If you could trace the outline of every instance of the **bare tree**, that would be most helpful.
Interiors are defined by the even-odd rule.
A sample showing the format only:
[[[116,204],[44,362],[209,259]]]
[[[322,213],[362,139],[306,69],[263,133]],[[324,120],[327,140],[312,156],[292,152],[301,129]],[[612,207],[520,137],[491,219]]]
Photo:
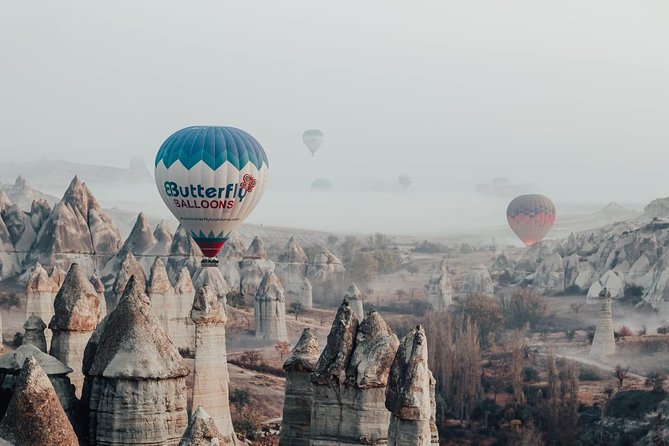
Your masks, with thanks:
[[[283,363],[285,357],[289,355],[291,350],[290,349],[290,345],[288,342],[284,341],[280,341],[275,344],[275,349],[278,353],[280,357],[281,362]]]
[[[289,313],[293,314],[296,321],[298,318],[299,314],[301,314],[303,307],[302,303],[298,302],[292,302],[289,307]]]
[[[614,373],[616,378],[618,382],[618,390],[619,392],[622,388],[624,384],[625,379],[627,379],[629,372],[629,367],[627,367],[623,368],[620,364],[617,364]]]

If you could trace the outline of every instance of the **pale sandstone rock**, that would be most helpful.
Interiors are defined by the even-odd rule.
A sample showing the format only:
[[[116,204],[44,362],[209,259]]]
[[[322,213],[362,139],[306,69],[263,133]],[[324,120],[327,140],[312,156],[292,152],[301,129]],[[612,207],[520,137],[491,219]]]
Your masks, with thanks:
[[[348,301],[351,308],[354,313],[359,321],[363,320],[365,314],[363,304],[364,296],[357,286],[353,281],[349,286],[344,296],[344,300]]]
[[[214,267],[203,267],[198,269],[193,277],[193,284],[197,290],[204,285],[206,285],[215,293],[224,309],[227,302],[227,295],[233,288],[226,282],[219,269]]]
[[[331,252],[324,246],[319,246],[307,268],[307,277],[312,286],[313,301],[322,304],[330,305],[337,302],[344,291],[343,284],[344,283],[345,269],[341,261]]]
[[[244,241],[237,232],[233,232],[228,239],[219,253],[219,269],[226,282],[230,285],[233,290],[239,292],[241,285],[241,263],[246,249]]]
[[[219,433],[218,438],[221,445],[236,445],[236,438],[232,424],[229,406],[229,379],[225,343],[225,327],[226,317],[225,312],[216,294],[206,284],[198,289],[195,296],[190,316],[195,324],[195,357],[193,369],[194,377],[192,407],[207,407]]]
[[[106,316],[108,311],[106,302],[105,293],[105,286],[95,273],[89,278],[90,283],[92,284],[97,293],[99,298],[100,310],[100,320]]]
[[[306,276],[307,272],[308,260],[304,251],[297,241],[292,236],[288,242],[285,249],[280,255],[275,268],[275,271],[284,288],[286,301],[290,304],[296,302],[301,304],[304,309],[311,309],[313,305],[312,290],[312,286]]]
[[[427,302],[431,310],[438,312],[442,312],[447,311],[448,307],[452,303],[453,293],[452,287],[446,266],[444,261],[442,261],[439,267],[433,271],[428,282],[427,293]]]
[[[309,442],[311,419],[311,410],[313,399],[313,390],[310,381],[310,375],[315,370],[319,354],[318,339],[309,328],[305,328],[300,338],[294,347],[290,356],[283,365],[286,375],[285,395],[283,409],[283,415],[280,433],[280,444],[284,446],[309,446]]]
[[[83,357],[86,345],[101,318],[99,295],[77,263],[73,263],[55,299],[54,305],[55,313],[49,326],[53,334],[50,350],[51,355],[73,369],[70,378],[76,389],[76,396],[81,397],[84,378],[82,370]]]
[[[114,302],[116,303],[124,293],[125,288],[131,277],[135,277],[135,281],[141,286],[142,290],[146,290],[146,276],[140,263],[136,259],[132,252],[128,251],[124,256],[119,271],[117,275],[112,289],[114,296]],[[111,309],[115,308],[114,304]]]
[[[214,421],[202,407],[198,407],[192,415],[187,429],[178,446],[217,446],[226,444],[222,439],[222,437],[218,430]]]
[[[254,300],[255,334],[256,338],[275,342],[282,341],[287,342],[287,335],[285,315],[285,303],[282,286],[276,275],[272,272],[268,270],[265,274],[257,289]]]
[[[565,277],[565,273],[563,264],[563,260],[559,254],[555,253],[543,259],[537,268],[532,285],[533,289],[540,294],[556,294],[564,291]]]
[[[45,334],[46,325],[39,316],[33,314],[23,323],[24,333],[22,341],[22,345],[32,345],[38,348],[45,353],[47,352],[47,344]]]
[[[468,298],[475,294],[492,296],[494,292],[494,285],[486,267],[482,265],[477,265],[469,271],[462,285],[461,292],[464,298]]]
[[[601,305],[594,337],[590,352],[591,357],[599,358],[614,354],[616,349],[612,316],[611,305],[611,297],[609,293],[601,293],[605,295],[599,299]]]
[[[49,277],[47,272],[40,263],[36,263],[33,270],[28,279],[27,290],[26,319],[30,318],[33,313],[45,322],[49,322],[54,314],[54,301],[57,290],[56,286]],[[51,339],[51,332],[46,332],[47,349]]]
[[[244,254],[241,264],[241,293],[247,299],[253,298],[265,274],[274,270],[274,263],[268,259],[264,248],[259,238],[255,237]]]
[[[0,437],[18,446],[73,446],[80,444],[53,387],[45,372],[40,366],[35,358],[29,357],[25,361],[6,414],[0,423]]]

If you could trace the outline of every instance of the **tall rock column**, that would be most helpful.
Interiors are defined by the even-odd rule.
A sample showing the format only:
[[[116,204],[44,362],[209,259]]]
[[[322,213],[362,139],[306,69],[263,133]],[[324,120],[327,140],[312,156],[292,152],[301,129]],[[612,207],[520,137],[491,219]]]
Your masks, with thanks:
[[[24,322],[23,329],[24,327],[24,333],[22,341],[22,345],[32,345],[38,348],[45,353],[47,352],[45,330],[47,325],[37,315],[33,314]]]
[[[85,385],[81,404],[88,409],[88,439],[90,446],[123,445],[158,445],[173,446],[177,445],[187,426],[185,377],[190,371],[152,311],[142,283],[131,277],[115,310],[110,313],[89,341],[84,360]]]
[[[303,249],[292,236],[288,242],[284,250],[279,256],[275,271],[285,290],[285,298],[289,304],[296,303],[301,304],[304,309],[311,309],[313,305],[312,294],[312,286],[306,276],[308,263],[308,259]]]
[[[601,301],[601,305],[596,327],[595,333],[591,347],[590,356],[596,358],[614,354],[616,349],[613,324],[611,305],[611,296],[609,292],[604,291]]]
[[[169,332],[173,341],[178,349],[193,352],[195,348],[195,326],[190,316],[190,312],[194,301],[195,290],[189,270],[184,266],[178,274],[176,283],[174,287],[175,296],[174,301],[175,306],[174,313],[174,318],[169,321]]]
[[[223,308],[220,304],[217,296],[209,286],[203,285],[196,293],[191,312],[191,317],[195,325],[195,358],[193,370],[194,378],[192,407],[204,406],[214,420],[220,434],[219,439],[222,445],[234,445],[236,440],[230,414],[228,387],[229,378],[225,345],[225,323],[227,319]]]
[[[26,321],[33,313],[46,323],[50,321],[54,313],[54,299],[58,288],[50,278],[46,270],[38,263],[36,263],[33,272],[30,274],[27,285]],[[51,334],[49,331],[46,335],[47,348],[51,339]]]
[[[391,368],[386,394],[385,405],[392,414],[388,431],[388,446],[430,446],[432,437],[430,422],[432,415],[430,388],[430,378],[431,374],[428,368],[428,359],[427,342],[423,328],[419,326],[409,332],[401,342]]]
[[[82,371],[82,366],[85,348],[100,319],[100,304],[99,295],[91,283],[86,277],[78,264],[73,262],[55,299],[54,305],[55,313],[50,323],[49,327],[53,333],[53,337],[50,350],[51,355],[73,369],[70,378],[76,389],[76,396],[81,397],[84,378]]]
[[[287,335],[285,315],[285,304],[282,286],[276,275],[272,272],[268,270],[265,274],[256,292],[254,309],[255,323],[255,338],[262,339],[275,342],[280,341],[287,341]]]
[[[147,293],[154,313],[167,333],[169,338],[176,345],[175,334],[175,330],[173,330],[174,322],[177,318],[177,305],[174,290],[169,280],[165,265],[157,256],[151,266],[149,279],[147,285]]]
[[[442,261],[441,265],[433,271],[429,280],[427,290],[427,300],[429,308],[433,311],[438,312],[442,312],[447,311],[448,306],[452,304],[452,296],[453,292],[447,269],[444,261]]]
[[[352,282],[349,286],[345,295],[344,299],[348,301],[351,307],[359,321],[364,320],[363,293],[359,289],[356,284]]]
[[[244,254],[243,258],[240,265],[241,269],[241,284],[240,286],[241,294],[247,299],[255,297],[257,289],[266,273],[274,270],[274,263],[268,259],[267,254],[259,238],[255,237]]]
[[[309,446],[309,442],[311,419],[311,410],[313,399],[313,392],[309,377],[315,370],[319,355],[318,344],[318,339],[309,328],[305,328],[300,338],[293,349],[291,355],[283,365],[286,375],[285,395],[283,409],[283,415],[280,433],[280,445],[285,446]]]
[[[113,310],[121,296],[123,295],[125,288],[131,277],[135,277],[135,279],[141,286],[142,290],[146,290],[146,276],[140,263],[136,259],[132,252],[127,251],[124,256],[118,273],[112,288],[113,292],[113,301],[110,307]]]

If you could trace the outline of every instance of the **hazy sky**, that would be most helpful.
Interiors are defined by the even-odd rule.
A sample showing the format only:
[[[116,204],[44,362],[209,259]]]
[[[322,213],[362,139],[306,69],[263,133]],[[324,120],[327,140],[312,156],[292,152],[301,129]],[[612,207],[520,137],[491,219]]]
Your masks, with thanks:
[[[415,191],[466,190],[495,176],[507,176],[519,183],[530,182],[559,200],[643,202],[669,193],[669,6],[666,1],[388,1],[112,1],[23,1],[1,3],[0,17],[0,160],[28,160],[41,157],[126,166],[132,156],[150,161],[163,140],[175,130],[193,124],[232,125],[249,131],[267,150],[272,171],[270,189],[277,191],[306,188],[315,177],[330,177],[340,190],[353,190],[363,177],[393,182],[401,172],[413,176]],[[326,132],[326,144],[313,159],[301,143],[302,131],[313,126]]]

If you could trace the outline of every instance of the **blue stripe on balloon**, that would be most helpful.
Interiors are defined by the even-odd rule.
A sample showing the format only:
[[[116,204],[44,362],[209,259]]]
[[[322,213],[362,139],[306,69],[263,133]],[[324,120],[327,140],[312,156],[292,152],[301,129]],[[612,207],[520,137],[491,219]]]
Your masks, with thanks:
[[[173,134],[163,143],[158,152],[155,162],[156,167],[161,161],[169,169],[176,161],[180,161],[186,169],[190,169],[201,161],[208,165],[214,171],[226,162],[231,162],[237,169],[241,169],[250,162],[258,169],[268,165],[266,154],[258,142],[250,135],[242,130],[230,127],[204,127],[200,126],[181,129]]]

